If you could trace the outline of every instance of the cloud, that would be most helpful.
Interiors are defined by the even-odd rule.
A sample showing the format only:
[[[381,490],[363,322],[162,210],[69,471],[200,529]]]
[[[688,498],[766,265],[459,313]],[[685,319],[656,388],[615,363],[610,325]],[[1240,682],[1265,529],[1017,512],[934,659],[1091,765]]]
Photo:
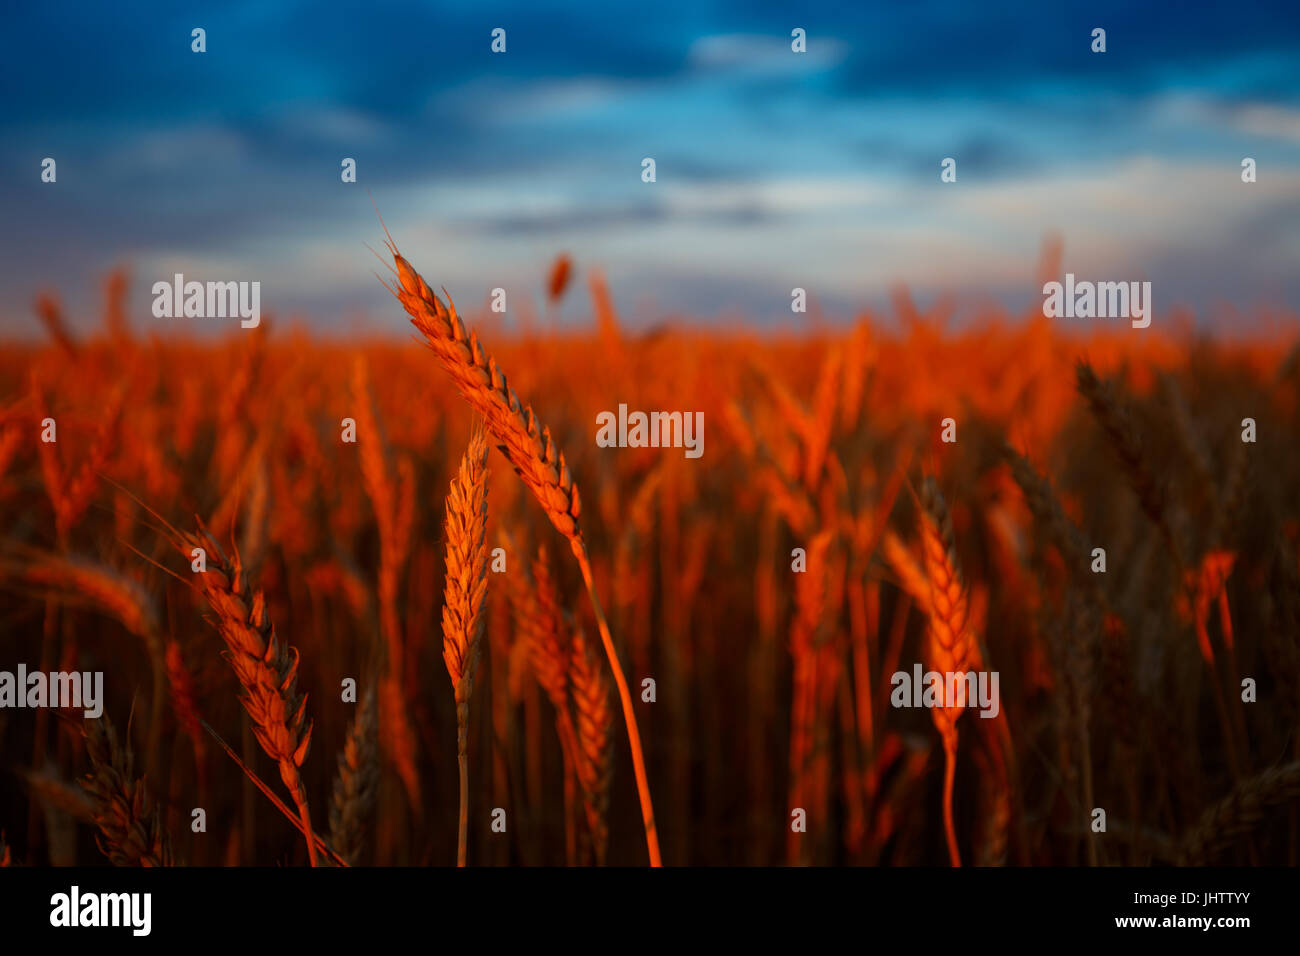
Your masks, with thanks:
[[[1300,110],[1272,104],[1250,104],[1237,107],[1231,112],[1230,121],[1234,127],[1242,132],[1258,137],[1284,140],[1300,144]]]
[[[850,207],[862,207],[884,200],[889,194],[889,187],[880,181],[864,177],[842,178],[779,177],[737,182],[666,183],[662,191],[667,209],[677,215],[698,217],[745,209],[773,217],[813,213]]]
[[[755,75],[798,73],[812,68],[823,69],[832,67],[843,61],[847,53],[847,45],[835,37],[808,37],[806,53],[794,53],[791,47],[792,39],[789,35],[716,34],[701,37],[692,43],[687,54],[687,63],[698,72],[721,71]]]
[[[391,138],[391,129],[387,121],[364,110],[331,104],[304,105],[295,103],[292,107],[280,109],[274,119],[275,126],[282,135],[296,139],[301,142],[364,145],[370,148],[382,144]]]
[[[117,145],[110,146],[105,157],[105,169],[111,173],[202,169],[224,164],[234,165],[246,160],[250,152],[249,144],[239,132],[225,125],[211,122],[201,122],[148,129],[124,136],[119,132]]]

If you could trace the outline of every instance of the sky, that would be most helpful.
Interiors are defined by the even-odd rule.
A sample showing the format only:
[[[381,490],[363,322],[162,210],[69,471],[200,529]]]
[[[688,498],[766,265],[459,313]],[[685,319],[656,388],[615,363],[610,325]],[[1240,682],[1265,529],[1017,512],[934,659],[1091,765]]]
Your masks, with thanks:
[[[383,235],[374,206],[415,268],[470,311],[504,287],[511,314],[541,302],[546,271],[558,252],[573,256],[578,279],[557,320],[585,321],[584,272],[602,269],[625,320],[790,322],[791,288],[800,287],[831,318],[882,305],[900,283],[923,303],[944,294],[1019,308],[1041,296],[1035,272],[1047,236],[1064,240],[1064,269],[1085,280],[1151,280],[1156,316],[1177,304],[1208,313],[1300,304],[1300,14],[1295,3],[941,2],[441,3],[387,2],[51,3],[5,10],[0,46],[0,337],[41,333],[31,305],[40,290],[58,291],[76,329],[98,323],[102,276],[117,264],[130,268],[135,325],[164,332],[187,320],[152,318],[150,285],[180,272],[188,279],[260,281],[262,309],[324,332],[407,333],[403,318],[375,278]],[[342,158],[357,160],[357,183],[340,182]],[[1241,182],[1242,158],[1256,159],[1258,182]],[[57,160],[57,182],[40,182],[43,158]],[[942,159],[956,159],[957,182],[940,182]],[[205,29],[207,52],[191,52],[192,28]],[[1091,52],[1093,28],[1106,29],[1106,53]],[[492,53],[492,29],[506,30],[506,52]],[[642,182],[642,159],[655,159],[656,182]],[[806,53],[791,51],[793,29],[806,31]]]

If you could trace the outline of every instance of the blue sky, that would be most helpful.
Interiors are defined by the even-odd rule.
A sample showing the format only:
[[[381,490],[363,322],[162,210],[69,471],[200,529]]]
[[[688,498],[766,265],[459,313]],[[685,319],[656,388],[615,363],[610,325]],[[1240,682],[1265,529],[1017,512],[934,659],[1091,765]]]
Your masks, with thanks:
[[[404,331],[363,244],[382,239],[367,190],[413,264],[470,309],[501,285],[515,306],[539,297],[546,266],[559,251],[605,271],[623,314],[646,322],[668,315],[789,320],[790,288],[801,285],[832,316],[883,303],[897,282],[925,300],[948,290],[967,303],[994,298],[1018,307],[1036,297],[1035,266],[1045,236],[1064,238],[1066,268],[1083,278],[1151,279],[1156,311],[1183,303],[1205,314],[1221,304],[1300,306],[1300,15],[1293,3],[984,2],[844,3],[297,3],[46,3],[7,13],[0,48],[0,335],[37,331],[30,303],[41,288],[58,289],[81,327],[97,321],[100,277],[118,262],[132,268],[136,324],[151,327],[149,285],[180,270],[187,278],[261,281],[263,309],[327,330]],[[357,159],[359,183],[340,183],[341,158]],[[38,181],[43,157],[58,160],[58,183]],[[1260,181],[1240,183],[1240,160],[1255,157]],[[940,160],[957,159],[958,183],[940,183]],[[190,29],[206,28],[208,53],[190,52]],[[571,294],[563,315],[581,320],[588,302]],[[791,53],[790,30],[806,29],[808,53]],[[1107,29],[1107,53],[1090,52],[1090,31]],[[507,53],[490,52],[492,28],[507,30]],[[657,183],[641,182],[641,160],[656,159]]]

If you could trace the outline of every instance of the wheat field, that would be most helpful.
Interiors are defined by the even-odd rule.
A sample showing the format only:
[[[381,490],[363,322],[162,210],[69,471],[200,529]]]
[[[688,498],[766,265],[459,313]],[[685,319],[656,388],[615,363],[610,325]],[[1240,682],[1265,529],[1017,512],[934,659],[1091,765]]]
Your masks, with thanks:
[[[104,672],[103,719],[75,710],[0,708],[0,860],[7,865],[921,865],[1296,864],[1300,859],[1300,377],[1294,316],[1278,316],[1251,336],[1214,335],[1175,315],[1149,329],[1065,323],[993,309],[958,329],[899,294],[894,312],[800,330],[625,322],[601,276],[560,259],[540,292],[554,301],[589,294],[594,325],[516,328],[491,313],[461,315],[423,281],[455,288],[419,250],[404,250],[377,301],[374,339],[328,339],[266,319],[258,329],[200,340],[128,313],[126,275],[110,275],[93,334],[75,334],[53,293],[36,304],[47,339],[0,350],[0,669]],[[894,706],[891,676],[914,669],[997,671],[998,714]],[[597,415],[619,407],[703,413],[705,450],[597,447]]]

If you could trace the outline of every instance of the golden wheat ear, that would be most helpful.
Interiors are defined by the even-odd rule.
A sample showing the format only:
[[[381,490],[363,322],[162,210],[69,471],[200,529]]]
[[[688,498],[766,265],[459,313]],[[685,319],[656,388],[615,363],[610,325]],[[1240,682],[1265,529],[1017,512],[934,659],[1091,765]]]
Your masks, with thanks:
[[[608,816],[609,796],[612,773],[612,713],[609,700],[609,687],[596,652],[584,636],[580,628],[575,628],[571,641],[572,657],[569,672],[576,732],[575,771],[582,790],[584,807],[596,864],[604,866],[608,842]]]
[[[197,585],[213,614],[212,619],[226,646],[226,656],[241,686],[241,699],[262,749],[277,763],[283,783],[294,799],[306,834],[312,834],[307,796],[299,771],[310,749],[312,726],[306,715],[306,698],[296,692],[299,657],[297,650],[277,637],[261,591],[252,589],[242,568],[237,551],[231,560],[199,521],[197,533],[179,532],[175,544],[187,558],[199,554],[206,568],[196,573]],[[309,835],[307,841],[311,866],[317,865],[317,848]]]
[[[566,538],[581,571],[621,703],[637,785],[651,866],[662,865],[644,755],[631,695],[596,589],[591,563],[579,524],[581,509],[579,492],[563,456],[546,427],[541,424],[531,408],[522,404],[494,359],[487,354],[476,335],[468,331],[450,301],[445,305],[397,250],[390,238],[389,245],[398,272],[399,287],[389,287],[467,402],[484,417],[487,429],[554,526]]]
[[[487,561],[486,534],[488,480],[487,461],[488,449],[484,429],[476,424],[456,476],[451,483],[446,503],[446,556],[445,601],[442,614],[443,656],[453,688],[457,717],[457,747],[460,783],[460,804],[458,850],[458,865],[464,867],[467,861],[468,797],[468,737],[469,705],[486,625]]]
[[[976,667],[977,654],[970,624],[967,592],[958,562],[949,510],[934,478],[926,475],[919,494],[921,535],[924,569],[930,592],[928,643],[929,668],[940,673],[963,673]],[[958,739],[956,722],[962,712],[960,707],[935,707],[931,711],[933,721],[942,738],[945,754],[944,819],[950,859],[954,866],[961,866],[953,815],[953,797]]]

